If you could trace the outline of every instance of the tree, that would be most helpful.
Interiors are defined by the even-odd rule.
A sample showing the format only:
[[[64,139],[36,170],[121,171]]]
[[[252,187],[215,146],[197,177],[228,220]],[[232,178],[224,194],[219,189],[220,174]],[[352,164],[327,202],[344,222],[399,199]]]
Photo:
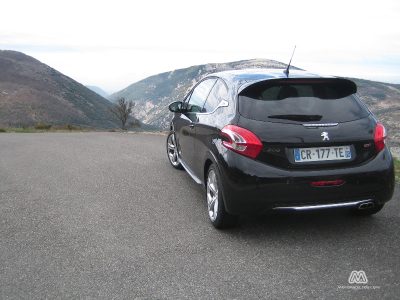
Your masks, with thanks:
[[[121,123],[121,127],[124,131],[126,128],[126,124],[134,106],[135,106],[135,103],[130,100],[126,100],[124,97],[120,97],[114,105],[110,110],[118,119]]]

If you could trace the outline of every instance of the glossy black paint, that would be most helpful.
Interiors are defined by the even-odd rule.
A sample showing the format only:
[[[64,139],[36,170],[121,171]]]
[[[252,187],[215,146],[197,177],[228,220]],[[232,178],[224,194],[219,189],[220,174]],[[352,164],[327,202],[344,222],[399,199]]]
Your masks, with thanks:
[[[178,101],[174,102],[169,105],[169,109],[171,112],[178,113],[182,111],[182,107],[183,103],[182,101]]]
[[[267,165],[256,160],[252,160],[231,152],[225,162],[220,164],[223,177],[224,196],[229,200],[226,204],[227,211],[234,214],[257,213],[263,213],[267,210],[277,206],[294,205],[304,205],[336,203],[350,201],[371,199],[379,203],[384,203],[392,197],[394,187],[392,158],[389,151],[385,149],[367,163],[351,167],[321,170],[285,170]],[[309,184],[313,181],[328,180],[335,180],[338,179],[345,180],[345,184],[338,187],[313,187]]]
[[[261,122],[252,120],[242,117],[238,120],[237,125],[245,128],[250,128],[263,142],[264,146],[263,150],[257,159],[271,165],[286,169],[318,169],[344,167],[358,164],[366,161],[371,158],[375,154],[374,144],[371,139],[373,135],[374,127],[376,123],[373,117],[370,114],[368,117],[349,122],[340,123],[336,126],[328,128],[307,128],[300,124],[289,124],[283,123]],[[351,140],[351,146],[355,155],[351,161],[337,162],[323,162],[303,163],[299,164],[294,163],[293,152],[293,148],[310,147],[323,147],[348,145]],[[320,135],[322,131],[329,131],[330,142],[322,141]],[[369,147],[364,147],[364,145],[369,145]]]
[[[170,128],[176,135],[179,157],[185,168],[197,182],[204,185],[207,168],[213,162],[220,171],[225,209],[232,214],[263,213],[275,207],[289,205],[303,205],[333,203],[371,199],[379,203],[383,203],[391,199],[394,188],[394,171],[393,162],[390,152],[387,148],[377,154],[374,148],[373,133],[377,120],[368,110],[367,117],[349,122],[345,122],[329,128],[307,128],[301,124],[290,124],[258,121],[245,118],[240,115],[238,108],[238,94],[244,89],[254,83],[266,80],[285,80],[282,70],[247,71],[218,72],[204,79],[212,78],[222,80],[228,90],[226,99],[228,106],[217,108],[211,113],[198,112],[194,113],[185,111],[195,86],[185,99],[182,111],[175,113]],[[255,160],[230,151],[223,146],[220,131],[228,123],[248,129],[257,135],[263,142],[263,150]],[[300,164],[293,162],[293,148],[300,147],[336,146],[339,145],[351,145],[354,159],[343,162],[323,162]],[[313,187],[309,184],[314,181],[343,179],[345,185],[332,187]],[[322,79],[317,75],[299,71],[290,73],[288,80],[295,78],[310,79]],[[330,142],[321,142],[321,131],[329,131]]]

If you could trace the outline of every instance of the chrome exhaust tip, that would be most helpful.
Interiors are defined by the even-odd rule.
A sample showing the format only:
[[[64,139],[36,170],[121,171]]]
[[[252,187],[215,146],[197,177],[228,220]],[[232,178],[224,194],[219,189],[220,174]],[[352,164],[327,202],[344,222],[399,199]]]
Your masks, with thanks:
[[[361,203],[358,207],[359,210],[371,209],[376,205],[372,202],[364,202],[366,203]]]

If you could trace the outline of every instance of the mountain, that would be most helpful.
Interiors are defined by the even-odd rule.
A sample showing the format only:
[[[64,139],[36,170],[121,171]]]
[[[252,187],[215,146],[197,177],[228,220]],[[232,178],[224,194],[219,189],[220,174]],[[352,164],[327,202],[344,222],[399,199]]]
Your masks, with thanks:
[[[353,78],[349,78],[357,84],[358,88],[358,94],[363,101],[376,116],[385,126],[388,132],[388,142],[390,146],[400,147],[400,84],[393,84],[359,79]]]
[[[87,127],[104,128],[118,127],[118,123],[108,109],[113,105],[109,101],[67,76],[33,58],[20,52],[0,50],[0,126],[29,126],[40,122],[50,124],[57,124],[62,125],[69,124]]]
[[[86,85],[87,88],[93,91],[104,98],[106,98],[110,95],[109,94],[99,87],[98,86]]]
[[[124,89],[110,96],[109,99],[114,101],[120,97],[124,97],[129,100],[133,100],[136,104],[134,111],[135,117],[144,123],[150,125],[163,129],[167,129],[170,120],[172,116],[167,107],[172,101],[182,100],[186,94],[195,83],[206,75],[210,73],[231,69],[256,68],[285,68],[287,64],[271,60],[255,59],[228,63],[200,65],[163,73],[149,77],[131,85]],[[389,134],[388,140],[391,145],[396,146],[400,146],[400,85],[365,80],[352,78],[358,86],[358,93],[362,99],[367,105],[385,125]]]
[[[163,129],[167,128],[171,117],[167,108],[168,104],[174,101],[182,100],[186,94],[195,83],[206,75],[212,73],[226,70],[250,68],[285,68],[286,64],[272,60],[256,59],[247,60],[225,63],[214,63],[203,65],[192,66],[188,68],[180,69],[152,76],[133,84],[122,90],[109,96],[109,100],[114,101],[121,97],[132,100],[137,103],[134,110],[135,117],[144,123]],[[297,69],[295,67],[290,68]]]

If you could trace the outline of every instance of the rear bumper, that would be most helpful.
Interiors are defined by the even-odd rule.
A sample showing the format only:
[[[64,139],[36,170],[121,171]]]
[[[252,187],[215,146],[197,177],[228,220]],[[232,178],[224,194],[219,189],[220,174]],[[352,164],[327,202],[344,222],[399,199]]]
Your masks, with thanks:
[[[349,206],[345,204],[369,200],[381,205],[390,200],[394,190],[394,172],[393,161],[389,150],[385,149],[370,161],[356,167],[324,170],[285,170],[273,167],[268,165],[231,152],[219,162],[225,207],[230,214],[245,214],[264,213],[272,209],[287,207],[326,206],[330,205],[336,207]],[[317,187],[311,186],[310,182],[325,180],[336,180],[339,179],[344,180],[345,184],[338,186]]]
[[[281,206],[275,207],[272,209],[277,210],[288,210],[301,211],[318,210],[323,209],[344,208],[354,208],[359,207],[362,205],[370,205],[374,202],[371,198],[366,200],[355,201],[327,204],[303,205],[297,206]]]

